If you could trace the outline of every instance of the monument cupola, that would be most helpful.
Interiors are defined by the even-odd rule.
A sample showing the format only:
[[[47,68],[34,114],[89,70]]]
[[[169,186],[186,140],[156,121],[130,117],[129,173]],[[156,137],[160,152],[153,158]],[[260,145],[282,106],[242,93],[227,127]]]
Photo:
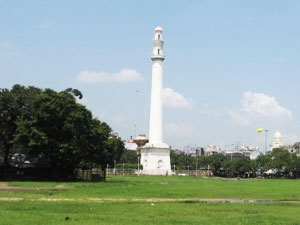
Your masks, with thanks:
[[[277,131],[274,135],[273,139],[272,148],[272,149],[277,148],[279,148],[283,146],[282,138],[281,133]]]
[[[153,50],[151,59],[154,60],[164,60],[163,46],[164,44],[162,33],[163,33],[163,29],[160,27],[156,27],[155,30],[155,32],[153,40]]]

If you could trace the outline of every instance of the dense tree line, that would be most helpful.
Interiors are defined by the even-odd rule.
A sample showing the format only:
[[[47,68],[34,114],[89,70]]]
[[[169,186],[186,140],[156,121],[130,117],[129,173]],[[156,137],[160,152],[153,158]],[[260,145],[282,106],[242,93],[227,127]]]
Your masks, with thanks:
[[[243,157],[236,159],[232,158],[232,157],[221,154],[217,154],[208,156],[204,156],[192,157],[183,153],[178,153],[174,151],[171,151],[171,164],[176,166],[177,170],[188,170],[186,169],[195,170],[210,170],[214,175],[219,176],[224,176],[229,177],[238,176],[250,171],[254,170],[253,163],[249,157]]]
[[[300,177],[300,158],[294,153],[292,153],[287,150],[283,148],[277,148],[264,155],[260,155],[256,160],[250,160],[250,158],[245,156],[239,158],[235,158],[229,155],[224,155],[220,154],[208,156],[204,156],[192,157],[182,153],[179,154],[174,151],[171,151],[171,164],[176,166],[177,169],[185,170],[189,169],[193,170],[198,169],[203,169],[205,170],[209,168],[213,173],[214,175],[221,176],[229,177],[244,176],[265,176],[264,171],[265,172],[271,169],[276,169],[277,172],[271,176],[278,177]]]
[[[70,88],[60,92],[49,89],[41,89],[34,87],[26,87],[19,85],[14,85],[11,90],[5,89],[0,89],[0,160],[2,171],[0,175],[5,178],[8,176],[8,172],[12,164],[12,159],[16,160],[14,156],[22,155],[29,159],[30,167],[51,168],[50,178],[55,179],[69,179],[74,175],[74,171],[80,167],[91,167],[92,164],[101,167],[104,172],[107,164],[111,163],[115,160],[119,160],[124,150],[124,143],[118,138],[110,135],[112,130],[109,125],[93,117],[92,113],[84,106],[77,102],[77,98],[81,99],[82,95],[80,91]]]

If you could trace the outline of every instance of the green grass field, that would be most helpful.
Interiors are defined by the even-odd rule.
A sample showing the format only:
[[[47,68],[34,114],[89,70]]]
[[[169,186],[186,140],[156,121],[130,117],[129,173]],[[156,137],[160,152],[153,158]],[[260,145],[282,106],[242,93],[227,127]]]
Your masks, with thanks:
[[[239,181],[230,179],[191,177],[137,176],[109,176],[106,183],[82,183],[30,182],[14,182],[0,183],[0,224],[6,225],[33,224],[114,224],[232,224],[281,224],[300,225],[300,219],[298,215],[300,211],[300,180],[274,179],[252,179]]]

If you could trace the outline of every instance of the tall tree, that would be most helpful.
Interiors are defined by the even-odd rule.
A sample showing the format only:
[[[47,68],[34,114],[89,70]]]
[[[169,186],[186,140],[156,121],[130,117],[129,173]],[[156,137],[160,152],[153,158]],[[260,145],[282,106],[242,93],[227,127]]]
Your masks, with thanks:
[[[14,140],[15,138],[17,127],[17,123],[24,118],[28,118],[32,116],[34,110],[33,107],[33,101],[36,95],[40,93],[40,89],[33,87],[26,87],[19,85],[14,85],[11,90],[5,89],[0,89],[0,148],[3,159],[4,171],[4,175],[6,176],[9,163],[9,157],[13,148],[15,144]]]
[[[125,150],[125,147],[123,142],[120,138],[116,137],[110,135],[112,130],[107,124],[96,119],[93,119],[93,127],[92,132],[90,136],[92,145],[88,146],[90,147],[88,151],[89,157],[92,161],[94,163],[100,166],[103,172],[104,179],[106,179],[106,168],[107,164],[112,164],[116,163],[120,159],[122,155]]]
[[[282,148],[276,148],[274,149],[273,149],[270,155],[271,157],[271,164],[272,168],[277,168],[279,170],[284,169],[289,166],[289,165],[291,161],[290,155],[289,151]]]
[[[82,148],[86,142],[85,137],[89,130],[89,125],[92,118],[91,114],[84,106],[77,104],[74,96],[72,90],[64,91],[58,93],[50,89],[47,89],[35,98],[34,105],[35,110],[33,113],[32,117],[23,119],[18,122],[18,133],[17,140],[25,146],[28,154],[43,156],[49,160],[52,170],[53,177],[61,177],[66,178],[71,176],[75,168],[83,157]]]
[[[244,157],[237,159],[236,159],[232,161],[233,163],[233,168],[236,175],[238,175],[243,176],[246,172],[250,172],[252,170],[251,165],[251,161],[249,157],[245,157],[244,155]]]
[[[227,160],[226,156],[225,156],[221,154],[217,154],[215,155],[211,155],[209,158],[209,165],[210,165],[212,170],[214,174],[218,175],[220,170],[223,166],[225,161]]]
[[[290,173],[291,177],[296,178],[300,176],[300,157],[297,156],[296,153],[291,153],[290,158],[291,158],[291,162],[289,164],[286,169]]]
[[[70,89],[60,92],[56,92],[50,89],[46,89],[37,96],[34,102],[34,111],[31,118],[24,118],[18,122],[18,134],[15,139],[22,145],[28,154],[35,155],[47,159],[52,169],[52,176],[55,178],[68,178],[72,177],[76,167],[83,163],[90,164],[95,163],[99,163],[104,170],[103,165],[113,158],[118,159],[124,148],[119,140],[110,141],[111,128],[105,123],[93,117],[91,112],[82,105],[76,102],[76,97],[82,98],[82,94],[77,89]]]
[[[3,158],[4,172],[4,176],[8,175],[7,174],[8,164],[8,159],[10,152],[11,149],[13,145],[13,140],[16,128],[17,128],[16,121],[17,117],[16,113],[16,107],[14,104],[14,98],[10,91],[6,89],[1,89],[0,96],[0,140],[1,144],[0,144],[2,156]]]

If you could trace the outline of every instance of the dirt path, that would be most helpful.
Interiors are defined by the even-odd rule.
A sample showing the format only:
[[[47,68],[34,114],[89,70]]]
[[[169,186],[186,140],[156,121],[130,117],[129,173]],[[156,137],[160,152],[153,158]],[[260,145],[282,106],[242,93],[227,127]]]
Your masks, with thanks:
[[[77,199],[69,198],[46,198],[30,199],[26,198],[8,197],[0,197],[0,201],[37,201],[60,202],[97,202],[101,203],[106,202],[143,202],[148,203],[152,205],[161,203],[166,202],[173,202],[194,203],[226,203],[239,204],[244,203],[255,204],[266,204],[283,203],[296,204],[300,204],[300,200],[295,200],[291,201],[283,200],[260,199],[225,199],[217,198],[213,199],[203,198],[186,198],[182,199],[168,198],[142,198],[138,199],[138,198],[133,199],[117,198],[81,198]]]
[[[6,182],[0,182],[0,192],[19,192],[31,190],[59,190],[68,189],[68,188],[62,185],[58,185],[54,187],[36,187],[32,188],[20,187],[8,186]]]

